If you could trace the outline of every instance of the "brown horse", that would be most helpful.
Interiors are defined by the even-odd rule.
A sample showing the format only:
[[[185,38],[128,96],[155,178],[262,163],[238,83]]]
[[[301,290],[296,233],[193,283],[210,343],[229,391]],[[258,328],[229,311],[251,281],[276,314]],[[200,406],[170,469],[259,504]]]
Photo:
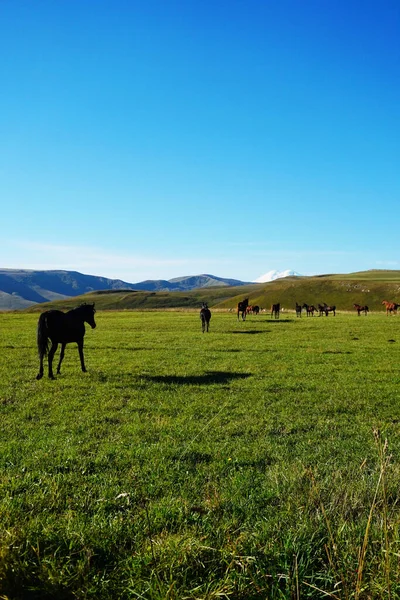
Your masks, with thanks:
[[[327,316],[329,315],[329,312],[333,312],[333,315],[336,316],[336,306],[329,306],[325,303],[321,304],[318,304],[319,316],[322,316],[324,313],[326,317]]]
[[[354,307],[357,311],[359,317],[363,311],[364,315],[366,316],[369,310],[369,307],[366,305],[362,306],[358,304],[353,304]]]
[[[305,303],[304,302],[303,307],[306,311],[307,317],[310,316],[314,316],[314,312],[318,311],[314,305],[309,305]]]
[[[277,304],[272,304],[271,309],[271,318],[274,317],[275,319],[279,319],[280,311],[280,303],[275,303]]]
[[[244,321],[246,317],[246,313],[249,302],[248,298],[247,298],[242,301],[239,302],[237,306],[237,318],[239,321],[240,314],[241,316],[243,321]]]
[[[384,305],[386,309],[386,313],[388,317],[389,314],[394,315],[392,314],[396,315],[397,314],[397,310],[400,306],[400,304],[392,302],[389,302],[385,300],[383,302],[382,300],[382,305]]]

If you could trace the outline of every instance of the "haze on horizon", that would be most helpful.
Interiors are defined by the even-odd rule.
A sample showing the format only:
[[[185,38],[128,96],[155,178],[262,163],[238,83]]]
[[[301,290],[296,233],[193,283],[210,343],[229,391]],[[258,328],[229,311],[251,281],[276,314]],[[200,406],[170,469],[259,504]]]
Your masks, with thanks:
[[[400,133],[400,4],[395,0],[367,3],[357,0],[330,2],[286,0],[276,3],[261,0],[205,2],[103,0],[93,3],[20,0],[0,3],[0,48],[7,59],[0,64],[0,133],[0,189],[2,201],[0,268],[65,269],[132,282],[206,273],[250,282],[269,271],[291,269],[304,275],[400,268],[398,225]]]

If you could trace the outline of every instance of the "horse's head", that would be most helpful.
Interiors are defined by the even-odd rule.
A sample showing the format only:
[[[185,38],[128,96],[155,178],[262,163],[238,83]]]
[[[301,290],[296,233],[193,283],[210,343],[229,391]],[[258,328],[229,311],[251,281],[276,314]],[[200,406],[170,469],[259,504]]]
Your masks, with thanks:
[[[81,307],[84,321],[88,323],[91,327],[93,330],[96,326],[96,325],[94,317],[95,312],[96,312],[94,303],[90,304],[85,303],[81,305]]]

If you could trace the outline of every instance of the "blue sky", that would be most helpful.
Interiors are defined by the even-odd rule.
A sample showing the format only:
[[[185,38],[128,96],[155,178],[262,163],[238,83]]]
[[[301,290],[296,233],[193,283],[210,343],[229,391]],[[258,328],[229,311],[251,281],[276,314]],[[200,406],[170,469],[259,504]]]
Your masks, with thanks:
[[[400,268],[400,2],[396,0],[140,0],[1,0],[0,9],[0,185],[1,209],[0,268],[68,269],[132,282],[204,273],[250,281],[270,270],[293,269],[301,274],[338,273],[377,268]]]

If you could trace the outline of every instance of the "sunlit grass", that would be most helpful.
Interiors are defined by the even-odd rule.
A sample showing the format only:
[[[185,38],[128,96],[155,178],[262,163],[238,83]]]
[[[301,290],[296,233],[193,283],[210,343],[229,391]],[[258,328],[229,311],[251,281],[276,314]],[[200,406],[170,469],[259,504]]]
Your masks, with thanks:
[[[338,598],[395,598],[399,596],[399,471],[400,375],[398,319],[381,315],[298,318],[288,312],[280,321],[272,321],[264,314],[238,323],[234,314],[213,313],[210,333],[202,334],[198,313],[97,312],[97,330],[87,330],[85,342],[86,375],[80,372],[77,348],[68,345],[61,375],[54,381],[35,381],[38,365],[35,341],[37,314],[0,314],[0,523],[0,593],[9,598],[251,598],[321,598],[322,591]]]

